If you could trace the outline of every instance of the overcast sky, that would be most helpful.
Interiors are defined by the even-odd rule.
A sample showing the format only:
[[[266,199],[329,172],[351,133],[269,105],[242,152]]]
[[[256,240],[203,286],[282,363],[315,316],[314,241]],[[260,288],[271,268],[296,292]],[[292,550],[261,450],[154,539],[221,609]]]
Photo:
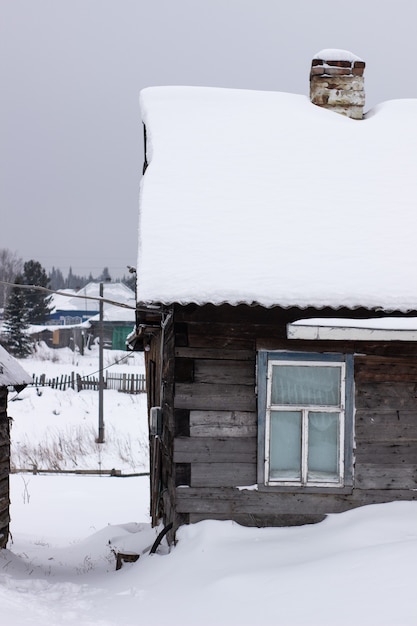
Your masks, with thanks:
[[[71,264],[74,273],[98,275],[106,265],[114,277],[124,274],[128,265],[136,265],[139,185],[143,159],[142,129],[138,105],[139,91],[146,86],[176,84],[286,91],[307,95],[311,57],[322,48],[345,48],[366,60],[366,110],[387,99],[417,97],[416,61],[417,57],[417,2],[413,0],[352,0],[346,3],[323,0],[0,0],[0,108],[1,132],[0,191],[1,211],[0,248],[10,248],[25,260],[38,259],[48,270],[55,266],[66,274]]]

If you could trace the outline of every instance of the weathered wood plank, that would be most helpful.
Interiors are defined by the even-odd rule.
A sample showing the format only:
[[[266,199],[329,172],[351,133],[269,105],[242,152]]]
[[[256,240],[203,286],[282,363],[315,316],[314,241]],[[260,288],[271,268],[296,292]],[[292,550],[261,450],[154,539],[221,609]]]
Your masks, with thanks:
[[[396,422],[406,425],[414,425],[417,421],[417,411],[411,410],[396,410],[389,407],[385,408],[381,407],[376,409],[358,408],[355,414],[355,422],[368,422],[377,426],[384,426]]]
[[[415,365],[415,360],[417,356],[417,347],[415,342],[390,342],[390,344],[395,350],[395,354],[385,355],[369,353],[367,354],[357,354],[355,357],[355,367],[364,367],[368,368],[377,367],[381,365]],[[365,343],[366,347],[369,344]],[[371,341],[370,345],[373,345]]]
[[[208,348],[231,349],[249,350],[254,349],[254,341],[253,337],[232,336],[227,333],[223,336],[216,335],[211,329],[204,333],[194,333],[195,329],[193,327],[189,327],[188,336],[188,346],[192,348]]]
[[[251,485],[257,482],[257,472],[256,463],[242,463],[193,463],[191,466],[191,487],[236,486]]]
[[[251,361],[255,362],[255,350],[239,350],[229,349],[207,348],[201,348],[179,347],[175,347],[175,357],[202,359],[228,360],[243,361]]]
[[[257,417],[255,412],[231,411],[190,411],[190,437],[257,437]]]
[[[355,470],[355,485],[361,489],[417,489],[417,464],[401,464],[401,466],[393,466],[383,467],[373,464],[363,464],[357,463]]]
[[[360,382],[417,382],[417,353],[411,356],[385,357],[371,355],[355,357],[355,381]]]
[[[376,371],[364,371],[356,377],[356,381],[359,382],[391,383],[402,382],[417,383],[417,375],[414,371],[410,371],[406,368],[401,370],[396,368],[395,372],[391,370],[384,371],[380,370]]]
[[[200,359],[195,360],[194,378],[194,382],[199,383],[224,384],[228,384],[249,385],[255,388],[255,364],[251,362],[231,360],[224,360],[217,362],[212,360]]]
[[[174,463],[201,463],[205,462],[216,463],[256,463],[257,442],[256,438],[232,438],[224,439],[220,438],[184,437],[177,437],[174,441]]]
[[[348,341],[319,341],[278,338],[261,333],[259,328],[256,338],[256,350],[292,350],[306,352],[333,352],[351,354],[364,353],[381,357],[396,357],[400,355],[414,357],[417,355],[415,342],[390,342],[386,343],[380,342]],[[307,317],[306,312],[302,311],[302,316]]]
[[[360,410],[356,412],[355,421],[355,433],[358,446],[363,442],[383,442],[400,443],[417,441],[417,413],[410,411],[399,411],[387,410],[379,412],[375,411]]]
[[[410,383],[397,383],[393,384],[387,383],[363,383],[356,386],[356,407],[359,409],[365,408],[372,409],[390,408],[396,410],[415,410],[417,413],[417,385]]]
[[[340,512],[363,505],[387,502],[398,500],[417,500],[417,492],[410,490],[365,490],[355,489],[352,494],[331,495],[315,494],[301,494],[274,492],[266,492],[228,488],[191,488],[177,489],[177,508],[178,512],[204,514],[208,517],[220,514],[232,519],[234,514],[251,514],[260,516],[265,515],[287,514],[296,515],[300,514],[311,515],[335,513]]]
[[[194,383],[196,384],[178,383],[175,387],[175,393],[174,404],[175,408],[198,410],[223,410],[252,411],[256,411],[256,400],[254,389],[248,386]]]
[[[370,442],[366,444],[362,444],[356,448],[355,457],[358,464],[360,463],[378,465],[381,469],[385,466],[401,466],[401,464],[412,464],[417,462],[417,442],[412,443],[396,444],[381,442]]]
[[[189,523],[196,523],[208,518],[215,520],[232,520],[242,526],[262,528],[267,527],[284,527],[295,526],[318,523],[324,520],[327,515],[304,515],[282,514],[259,515],[251,513],[246,515],[245,513],[239,514],[233,513],[232,516],[224,514],[210,514],[210,517],[205,514],[192,513],[188,515]]]

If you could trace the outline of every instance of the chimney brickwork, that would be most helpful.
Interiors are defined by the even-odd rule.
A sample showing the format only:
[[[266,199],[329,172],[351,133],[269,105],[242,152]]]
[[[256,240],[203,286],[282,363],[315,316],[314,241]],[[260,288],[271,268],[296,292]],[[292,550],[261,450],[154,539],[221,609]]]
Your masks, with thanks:
[[[365,62],[349,52],[342,50],[322,50],[313,58],[310,76],[310,100],[317,105],[347,116],[353,119],[362,119],[365,102],[364,77]]]

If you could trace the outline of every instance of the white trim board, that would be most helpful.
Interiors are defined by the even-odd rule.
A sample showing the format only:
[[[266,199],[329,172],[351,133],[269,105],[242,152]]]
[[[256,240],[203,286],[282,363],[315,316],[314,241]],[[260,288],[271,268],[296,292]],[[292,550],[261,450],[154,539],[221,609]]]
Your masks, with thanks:
[[[391,328],[383,327],[388,318],[383,318],[381,327],[377,327],[377,320],[369,320],[370,325],[366,326],[367,320],[363,320],[363,326],[360,320],[343,320],[343,325],[335,324],[325,320],[305,320],[298,322],[291,323],[287,325],[287,338],[292,339],[315,340],[340,340],[363,341],[417,341],[417,322],[414,328]],[[409,324],[410,320],[406,318],[403,319]]]

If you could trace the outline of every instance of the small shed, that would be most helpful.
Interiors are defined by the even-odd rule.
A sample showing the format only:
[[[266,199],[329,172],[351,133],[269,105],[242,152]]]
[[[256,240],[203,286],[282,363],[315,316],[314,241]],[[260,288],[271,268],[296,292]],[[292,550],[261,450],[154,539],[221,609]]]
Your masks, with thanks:
[[[9,486],[10,460],[10,424],[7,409],[8,390],[11,386],[17,391],[21,391],[24,387],[32,381],[31,377],[27,374],[17,361],[0,345],[0,548],[4,548],[8,542],[10,517],[9,508],[10,501]]]
[[[326,515],[366,504],[417,498],[417,307],[415,230],[417,226],[417,100],[387,101],[364,115],[363,75],[365,63],[347,51],[324,50],[314,57],[311,69],[312,99],[289,93],[183,87],[149,88],[141,94],[141,108],[146,131],[146,158],[140,198],[140,234],[137,273],[138,310],[134,346],[145,351],[150,428],[152,518],[174,526],[206,519],[231,519],[246,525],[285,525],[321,521]]]

